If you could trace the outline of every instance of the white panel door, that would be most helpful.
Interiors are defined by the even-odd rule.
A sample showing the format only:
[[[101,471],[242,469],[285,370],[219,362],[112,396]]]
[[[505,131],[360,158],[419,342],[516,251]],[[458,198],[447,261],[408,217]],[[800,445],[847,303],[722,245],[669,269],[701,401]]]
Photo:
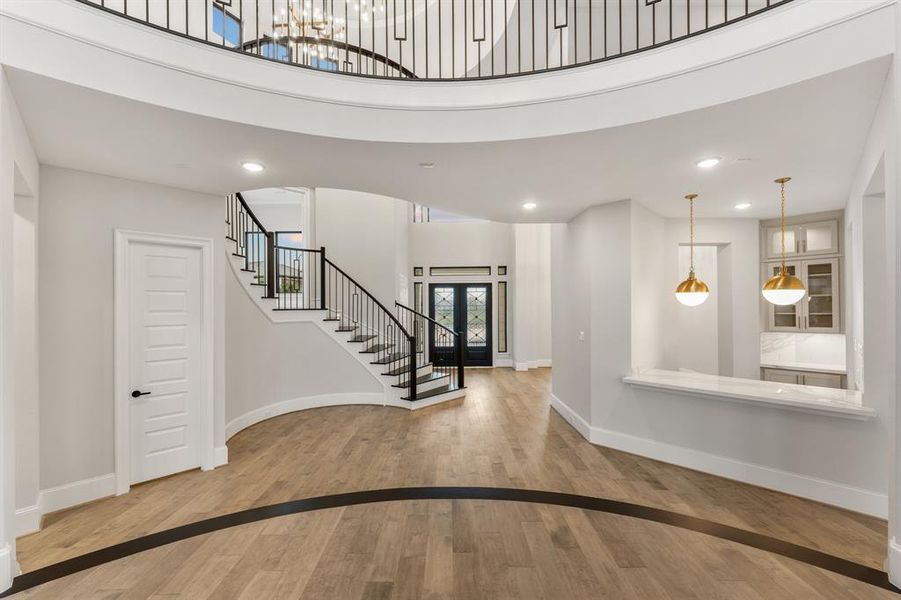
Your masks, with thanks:
[[[197,248],[140,243],[131,243],[129,253],[129,359],[130,395],[120,401],[130,402],[130,483],[138,483],[200,466],[200,403],[203,390],[201,333],[202,317],[201,249]]]

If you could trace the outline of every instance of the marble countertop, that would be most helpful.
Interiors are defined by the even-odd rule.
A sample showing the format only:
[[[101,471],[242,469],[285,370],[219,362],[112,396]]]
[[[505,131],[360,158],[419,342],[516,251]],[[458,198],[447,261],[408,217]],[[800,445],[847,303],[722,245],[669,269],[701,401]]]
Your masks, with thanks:
[[[624,382],[635,387],[668,390],[683,394],[718,398],[735,401],[766,404],[771,406],[856,419],[869,419],[877,414],[873,408],[864,406],[862,394],[857,391],[798,385],[711,375],[689,372],[653,369],[637,371],[623,378]]]
[[[760,367],[767,368],[771,368],[818,372],[843,375],[848,374],[844,365],[820,363],[781,361],[762,361]]]

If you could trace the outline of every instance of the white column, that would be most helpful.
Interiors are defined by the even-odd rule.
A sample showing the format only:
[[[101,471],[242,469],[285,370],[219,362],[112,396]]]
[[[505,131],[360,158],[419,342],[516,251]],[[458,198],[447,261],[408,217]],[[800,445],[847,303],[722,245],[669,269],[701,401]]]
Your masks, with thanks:
[[[886,190],[886,218],[888,223],[886,244],[887,252],[886,270],[893,275],[891,288],[894,304],[894,346],[895,352],[893,414],[888,417],[893,420],[892,467],[889,494],[889,534],[888,567],[889,579],[895,585],[901,587],[901,493],[901,417],[899,402],[901,398],[901,366],[896,358],[901,356],[901,295],[897,288],[901,278],[901,244],[898,239],[901,232],[901,196],[901,109],[901,5],[896,4],[896,21],[894,62],[890,82],[892,86],[891,111],[887,133],[885,163]]]
[[[4,73],[0,69],[0,590],[8,589],[15,574],[15,538],[13,528],[14,494],[14,444],[12,384],[13,302],[13,219],[15,184],[15,168],[10,127],[12,116],[11,98]]]

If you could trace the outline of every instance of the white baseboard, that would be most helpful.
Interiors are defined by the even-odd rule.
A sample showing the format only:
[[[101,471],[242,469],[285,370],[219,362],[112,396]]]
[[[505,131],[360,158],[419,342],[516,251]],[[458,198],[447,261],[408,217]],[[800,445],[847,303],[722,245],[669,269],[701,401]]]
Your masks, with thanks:
[[[39,504],[41,513],[45,514],[116,494],[116,477],[114,473],[104,475],[42,490],[39,495]]]
[[[504,357],[506,358],[497,358],[494,362],[493,366],[501,368],[506,367],[510,368],[514,367],[513,359]]]
[[[11,587],[13,578],[16,574],[17,568],[13,558],[10,545],[7,543],[0,547],[0,593]]]
[[[901,545],[896,538],[892,537],[889,541],[888,546],[888,556],[886,565],[889,581],[897,587],[901,587]]]
[[[587,440],[591,441],[591,428],[588,422],[557,397],[551,393],[551,404],[552,408]]]
[[[228,464],[228,447],[224,445],[222,446],[214,448],[214,468],[222,466]]]
[[[386,402],[385,395],[377,392],[351,393],[329,394],[292,399],[265,406],[246,413],[232,420],[226,425],[225,436],[227,440],[243,429],[267,419],[292,412],[322,407],[360,404],[383,406]]]
[[[715,475],[813,500],[885,519],[888,512],[888,499],[886,495],[832,481],[746,462],[687,448],[592,426],[556,397],[552,395],[551,406],[584,437],[592,443]],[[899,560],[899,576],[901,576],[901,558]]]
[[[20,537],[40,530],[42,513],[39,504],[34,505],[18,509],[14,512],[15,532],[15,536]]]
[[[552,359],[536,359],[536,360],[517,362],[514,363],[514,367],[516,371],[526,371],[530,369],[552,367]]]

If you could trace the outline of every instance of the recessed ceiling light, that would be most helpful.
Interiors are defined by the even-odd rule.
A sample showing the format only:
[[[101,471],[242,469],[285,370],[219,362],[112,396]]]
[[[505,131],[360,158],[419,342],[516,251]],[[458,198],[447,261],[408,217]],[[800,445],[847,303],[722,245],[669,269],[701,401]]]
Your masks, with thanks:
[[[246,161],[242,163],[242,167],[249,172],[256,173],[262,172],[266,168],[260,163],[250,161]]]
[[[420,167],[426,169],[431,169],[435,167],[435,163],[433,162],[423,162],[418,164]]]
[[[537,206],[536,202],[529,201],[522,204],[522,208],[528,211],[534,210]]]
[[[745,202],[734,205],[736,206],[733,207],[738,210],[745,210],[751,207],[751,203]]]
[[[697,167],[705,169],[709,169],[717,165],[722,161],[719,157],[712,157],[706,158],[701,160],[696,163]]]

